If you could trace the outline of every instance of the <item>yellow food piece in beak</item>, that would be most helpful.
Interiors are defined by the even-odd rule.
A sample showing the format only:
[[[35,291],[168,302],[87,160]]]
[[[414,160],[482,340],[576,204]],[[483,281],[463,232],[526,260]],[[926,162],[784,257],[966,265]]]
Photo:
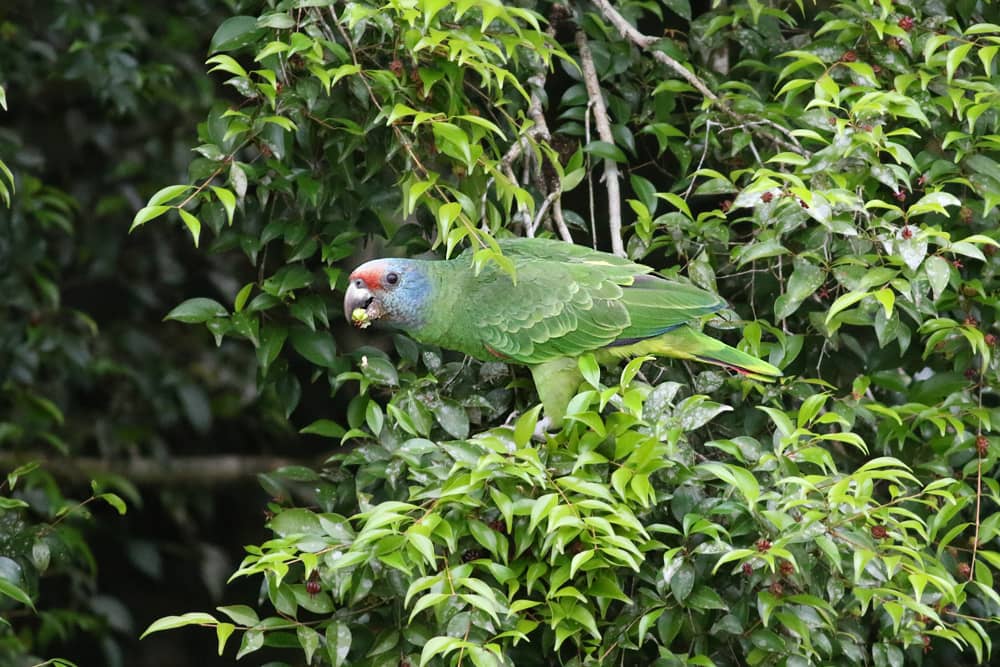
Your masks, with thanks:
[[[366,328],[371,325],[367,312],[364,308],[355,308],[351,314],[352,323],[357,327],[362,328]]]

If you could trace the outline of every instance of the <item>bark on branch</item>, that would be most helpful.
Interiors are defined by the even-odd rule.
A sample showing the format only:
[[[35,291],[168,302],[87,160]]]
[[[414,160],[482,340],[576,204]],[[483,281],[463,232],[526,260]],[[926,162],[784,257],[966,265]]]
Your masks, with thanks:
[[[643,50],[649,52],[654,59],[672,70],[691,85],[718,110],[738,123],[749,128],[765,126],[773,129],[782,136],[767,130],[757,129],[759,133],[777,146],[804,156],[809,156],[809,152],[804,149],[796,137],[786,128],[770,120],[740,113],[733,110],[724,99],[715,94],[700,78],[676,60],[661,51],[651,48],[658,41],[657,37],[643,34],[628,22],[611,4],[609,0],[593,0],[594,5],[598,7],[602,14],[618,31],[624,38]]]
[[[607,109],[605,105],[593,59],[585,33],[581,30],[577,30],[575,40],[580,56],[580,60],[583,76],[599,137],[604,142],[614,145],[615,141],[612,133]],[[622,235],[621,200],[618,165],[613,159],[604,158],[604,177],[608,200],[608,227],[611,239],[612,251],[615,255],[626,257]]]

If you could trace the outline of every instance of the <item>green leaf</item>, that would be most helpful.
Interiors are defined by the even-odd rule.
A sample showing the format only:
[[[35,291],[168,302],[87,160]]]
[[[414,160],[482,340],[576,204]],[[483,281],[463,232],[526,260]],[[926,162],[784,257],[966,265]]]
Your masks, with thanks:
[[[950,50],[946,58],[946,70],[948,83],[951,81],[959,66],[963,63],[973,44],[972,42],[965,42]]]
[[[310,510],[302,508],[288,508],[275,515],[268,524],[271,530],[280,537],[285,537],[299,535],[324,535],[325,533],[318,516]]]
[[[537,424],[542,405],[538,404],[526,412],[518,418],[515,424],[514,437],[515,444],[519,447],[523,448],[529,444]]]
[[[760,496],[760,486],[753,474],[744,468],[734,465],[716,462],[698,464],[697,469],[707,472],[739,490],[750,505],[754,505]]]
[[[264,633],[260,630],[249,630],[244,633],[240,648],[236,656],[237,660],[245,656],[262,648],[264,643]]]
[[[0,578],[0,594],[1,594],[27,606],[38,613],[31,598],[27,593],[18,586],[6,579]]]
[[[947,215],[946,206],[961,206],[961,201],[956,197],[949,193],[941,191],[942,192],[933,192],[926,194],[908,208],[908,215],[911,219],[916,215],[931,212],[939,213],[943,215]]]
[[[195,187],[191,185],[171,185],[160,190],[149,199],[146,207],[151,207],[166,204],[191,190]]]
[[[256,40],[264,31],[258,28],[257,18],[250,16],[234,16],[224,21],[215,32],[211,40],[209,52],[227,51],[236,50],[245,46]]]
[[[305,434],[338,439],[342,437],[346,431],[343,427],[331,420],[327,419],[320,419],[313,422],[299,431],[300,433]]]
[[[224,188],[216,186],[211,186],[212,190],[226,211],[227,219],[227,223],[231,226],[233,222],[236,203],[236,195]]]
[[[226,644],[229,638],[235,629],[235,626],[231,623],[221,622],[216,625],[217,642],[218,646],[217,650],[219,657],[223,655]]]
[[[690,2],[689,0],[665,0],[664,3],[669,9],[689,22],[692,17]]]
[[[457,439],[463,439],[468,437],[469,433],[469,419],[465,408],[456,402],[451,400],[444,399],[433,404],[431,409],[434,414],[437,421],[448,434]]]
[[[558,495],[549,493],[542,496],[535,500],[531,508],[528,532],[533,532],[538,525],[543,519],[547,518],[549,514],[558,504]]]
[[[581,356],[578,360],[578,366],[584,378],[593,388],[600,389],[600,368],[593,354],[588,353]]]
[[[352,641],[352,634],[349,626],[344,621],[334,620],[327,627],[325,632],[326,646],[326,651],[332,667],[340,667],[345,664],[349,653]]]
[[[148,635],[153,633],[182,627],[190,625],[215,625],[218,623],[217,619],[210,614],[202,612],[192,612],[177,616],[169,616],[163,617],[153,622],[141,635],[140,639],[144,638]]]
[[[201,228],[201,223],[195,216],[182,208],[178,208],[177,210],[182,220],[193,237],[195,247],[198,247]]]
[[[422,649],[419,666],[423,667],[433,658],[438,655],[446,656],[453,651],[465,645],[467,643],[457,638],[445,636],[438,636],[430,638]]]
[[[927,257],[923,264],[925,273],[931,286],[935,300],[940,298],[943,292],[949,283],[951,274],[951,266],[949,262],[940,256],[935,255]]]
[[[259,620],[257,613],[253,608],[245,605],[232,605],[215,608],[219,611],[224,614],[235,623],[245,627],[250,627],[258,624]]]
[[[693,590],[696,577],[696,572],[694,567],[690,562],[685,562],[672,574],[669,580],[670,589],[673,595],[679,602],[684,603],[688,598]]]
[[[128,511],[125,503],[119,495],[112,493],[103,493],[95,496],[96,499],[102,500],[107,503],[117,511],[119,515],[124,515]]]
[[[209,72],[213,72],[219,70],[232,74],[238,77],[248,78],[248,74],[244,68],[233,58],[227,55],[217,55],[207,59],[206,64],[215,65]]]
[[[186,300],[174,308],[164,317],[164,321],[174,320],[186,323],[201,323],[216,318],[228,317],[228,312],[223,305],[212,299],[198,297]]]
[[[594,140],[584,146],[584,152],[595,156],[602,159],[610,160],[621,163],[627,162],[627,159],[623,151],[615,145],[606,141]]]
[[[319,633],[312,628],[306,625],[299,624],[296,628],[296,633],[299,644],[302,649],[307,664],[311,664],[314,654],[319,647],[321,641]]]
[[[285,265],[263,283],[262,289],[267,293],[277,297],[283,297],[293,291],[310,285],[313,280],[313,274],[301,264]]]
[[[870,295],[870,292],[864,291],[854,291],[843,294],[836,299],[829,309],[825,319],[826,324],[829,325],[830,321],[839,313],[853,305]]]
[[[333,337],[329,332],[320,330],[313,331],[301,326],[295,328],[290,332],[289,339],[294,349],[305,359],[318,366],[328,368],[333,367],[336,362],[336,347]]]
[[[788,253],[788,251],[781,243],[778,239],[771,239],[760,243],[756,243],[741,247],[737,252],[738,264],[740,267],[748,263]]]
[[[785,288],[785,292],[775,300],[774,307],[775,318],[779,320],[787,318],[794,314],[803,302],[820,288],[825,280],[826,274],[824,270],[808,261],[800,258],[796,258],[793,271]]]
[[[134,216],[129,232],[151,220],[162,215],[173,208],[170,206],[158,205],[156,206],[147,206],[139,210]]]

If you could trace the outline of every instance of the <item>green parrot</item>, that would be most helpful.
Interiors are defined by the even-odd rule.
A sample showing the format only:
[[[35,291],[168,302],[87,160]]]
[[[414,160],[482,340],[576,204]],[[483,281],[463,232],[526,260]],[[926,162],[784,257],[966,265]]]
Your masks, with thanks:
[[[652,276],[650,267],[578,245],[555,240],[520,238],[498,241],[503,253],[516,266],[516,282],[492,261],[476,274],[468,251],[449,261],[385,258],[366,262],[351,273],[344,303],[345,318],[361,329],[374,323],[399,329],[418,341],[462,352],[481,360],[497,360],[529,366],[549,427],[558,428],[583,378],[578,366],[578,357],[592,351],[600,364],[647,354],[700,361],[721,366],[751,378],[768,381],[783,375],[777,367],[701,333],[699,319],[727,306],[717,295],[693,286]]]

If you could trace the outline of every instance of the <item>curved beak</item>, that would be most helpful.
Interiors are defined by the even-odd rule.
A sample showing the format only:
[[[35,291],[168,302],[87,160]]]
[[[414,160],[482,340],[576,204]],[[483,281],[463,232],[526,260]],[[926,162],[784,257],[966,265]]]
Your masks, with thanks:
[[[374,294],[359,280],[350,283],[347,289],[344,300],[344,313],[346,320],[358,328],[365,328],[370,325],[373,320],[377,319],[378,309],[372,307],[375,301]]]

